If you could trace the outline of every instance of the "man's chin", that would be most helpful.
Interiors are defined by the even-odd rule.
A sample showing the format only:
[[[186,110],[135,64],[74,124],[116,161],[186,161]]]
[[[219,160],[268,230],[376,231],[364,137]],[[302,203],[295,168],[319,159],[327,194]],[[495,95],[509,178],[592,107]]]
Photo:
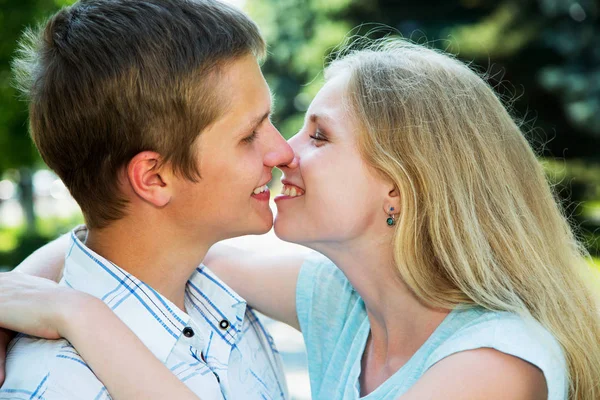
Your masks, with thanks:
[[[257,229],[247,234],[256,235],[261,235],[265,234],[269,232],[272,226],[273,225],[258,229]]]
[[[273,226],[273,217],[272,213],[268,216],[262,216],[261,221],[253,224],[252,228],[248,230],[245,234],[260,235],[265,234],[270,231]]]

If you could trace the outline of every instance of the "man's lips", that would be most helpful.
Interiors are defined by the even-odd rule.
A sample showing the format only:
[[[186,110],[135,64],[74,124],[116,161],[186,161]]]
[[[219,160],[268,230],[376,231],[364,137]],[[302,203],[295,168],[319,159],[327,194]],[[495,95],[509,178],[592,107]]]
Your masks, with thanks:
[[[271,200],[270,199],[270,191],[267,186],[265,189],[258,192],[259,193],[254,193],[250,196],[258,200],[265,201]],[[255,188],[255,192],[257,191]]]

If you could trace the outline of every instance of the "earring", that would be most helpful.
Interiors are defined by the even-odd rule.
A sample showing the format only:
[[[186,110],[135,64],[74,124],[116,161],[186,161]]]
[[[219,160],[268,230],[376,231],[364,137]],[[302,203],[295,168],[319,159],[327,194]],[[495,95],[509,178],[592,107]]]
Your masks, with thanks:
[[[394,207],[391,207],[389,216],[386,221],[388,226],[392,226],[395,225],[395,215],[390,213],[394,211]]]

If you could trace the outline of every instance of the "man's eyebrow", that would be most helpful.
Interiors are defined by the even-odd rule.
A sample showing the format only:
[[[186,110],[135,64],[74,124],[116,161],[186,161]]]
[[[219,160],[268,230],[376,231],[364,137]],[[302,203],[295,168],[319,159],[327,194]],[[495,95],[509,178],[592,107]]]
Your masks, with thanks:
[[[249,124],[249,126],[253,129],[260,125],[263,122],[268,118],[269,118],[272,112],[275,97],[273,92],[269,89],[270,102],[270,106],[268,110],[263,114],[251,120]]]
[[[259,116],[255,118],[250,122],[249,126],[253,129],[257,127],[270,117],[271,113],[271,109],[269,109],[269,110],[260,116]]]

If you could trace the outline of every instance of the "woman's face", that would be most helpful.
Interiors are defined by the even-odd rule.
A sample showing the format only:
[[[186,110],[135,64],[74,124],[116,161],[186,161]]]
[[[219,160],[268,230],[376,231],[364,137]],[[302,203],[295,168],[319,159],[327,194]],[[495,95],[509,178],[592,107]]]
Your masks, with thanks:
[[[275,198],[278,210],[274,226],[276,235],[284,240],[303,244],[321,250],[326,243],[351,244],[358,238],[380,234],[383,229],[387,229],[385,208],[388,193],[394,188],[362,160],[357,144],[359,129],[346,105],[344,98],[349,75],[342,74],[328,81],[315,98],[308,109],[303,128],[288,142],[294,151],[296,159],[290,165],[280,168],[283,172],[283,193]]]

